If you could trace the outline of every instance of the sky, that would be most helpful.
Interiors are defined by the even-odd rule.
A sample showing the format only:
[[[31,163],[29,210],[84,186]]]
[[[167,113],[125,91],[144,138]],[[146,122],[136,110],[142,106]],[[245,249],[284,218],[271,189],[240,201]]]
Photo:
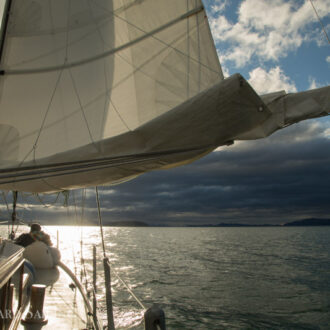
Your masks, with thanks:
[[[330,117],[302,122],[277,132],[268,138],[256,141],[238,142],[229,147],[222,147],[200,160],[189,165],[166,171],[157,171],[145,174],[134,180],[121,185],[100,188],[100,197],[104,222],[119,221],[142,221],[152,224],[174,225],[232,223],[263,224],[278,224],[311,217],[330,218]],[[204,4],[207,12],[212,33],[224,74],[228,76],[238,72],[244,76],[259,94],[285,89],[289,93],[330,85],[330,46],[310,2],[299,0],[205,0]],[[49,207],[32,204],[26,196],[19,201],[26,210],[20,212],[29,220],[35,216],[40,220],[72,217],[76,209],[71,207],[69,217],[63,205],[63,196],[59,197],[57,206]],[[330,0],[312,0],[326,31],[330,36]],[[84,213],[89,222],[96,223],[97,216],[94,190],[88,189],[86,193]],[[72,205],[74,200],[81,204],[81,191],[76,191],[68,200]],[[57,196],[42,197],[46,204]],[[6,212],[2,206],[2,216]]]

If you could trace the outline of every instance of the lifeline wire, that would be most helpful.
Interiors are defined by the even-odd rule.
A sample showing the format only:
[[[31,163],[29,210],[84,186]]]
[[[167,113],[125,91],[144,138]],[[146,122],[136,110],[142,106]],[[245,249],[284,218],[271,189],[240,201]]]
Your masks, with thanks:
[[[119,275],[115,270],[114,271],[112,266],[112,270],[117,277],[126,288],[128,291],[137,302],[142,308],[144,310],[146,310],[146,308],[143,304],[137,297],[125,282]]]

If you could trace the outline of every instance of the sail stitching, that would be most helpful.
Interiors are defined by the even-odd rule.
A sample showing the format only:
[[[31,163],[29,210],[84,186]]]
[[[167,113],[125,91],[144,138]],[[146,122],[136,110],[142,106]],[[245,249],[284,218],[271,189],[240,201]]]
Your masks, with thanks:
[[[86,64],[114,54],[131,46],[149,37],[151,37],[159,42],[164,44],[168,47],[206,68],[210,71],[219,74],[219,72],[210,67],[203,63],[191,57],[183,52],[160,39],[153,35],[160,32],[182,20],[188,18],[194,14],[198,13],[204,9],[203,6],[201,6],[177,18],[160,27],[159,27],[148,33],[121,17],[117,15],[105,8],[97,4],[98,6],[112,14],[118,18],[124,21],[128,24],[134,27],[144,33],[144,35],[116,48],[114,48],[108,51],[90,58],[75,62],[66,63],[61,66],[53,66],[41,68],[32,69],[14,70],[4,70],[0,71],[1,74],[6,75],[28,74],[32,74],[48,72],[67,69],[70,68]]]
[[[0,184],[5,184],[12,183],[17,181],[17,177],[24,177],[19,179],[19,182],[38,180],[45,178],[55,177],[65,175],[69,175],[98,170],[106,169],[112,167],[116,167],[126,165],[142,163],[147,161],[154,160],[158,160],[166,154],[162,154],[140,159],[131,159],[117,163],[111,163],[111,160],[107,162],[87,164],[83,165],[81,164],[77,164],[81,166],[75,166],[68,168],[60,169],[62,168],[56,169],[42,170],[37,172],[18,174],[0,176]],[[196,151],[201,150],[201,151],[212,148],[212,150],[216,146],[210,146],[207,148],[201,148],[192,150],[182,151],[183,152]],[[140,174],[145,171],[137,170],[131,173]],[[1,181],[2,180],[10,179],[12,176],[15,179],[6,181]],[[42,176],[40,174],[46,174]],[[31,177],[25,178],[27,176]]]
[[[146,159],[150,157],[157,157],[188,152],[204,150],[213,147],[217,147],[217,145],[198,146],[200,147],[177,149],[173,149],[154,152],[141,153],[133,155],[127,155],[114,157],[110,157],[95,159],[75,161],[70,162],[56,163],[44,165],[39,165],[38,167],[32,166],[4,169],[0,169],[0,178],[5,178],[10,176],[5,174],[8,173],[21,172],[28,171],[34,171],[37,169],[50,169],[54,168],[67,166],[82,165],[86,164],[90,165],[103,163],[106,162],[117,162],[120,164],[121,161],[128,161],[136,159]],[[29,173],[33,175],[33,172]],[[2,173],[5,175],[1,175]]]
[[[104,131],[106,114],[108,109],[107,104],[108,106],[108,98],[111,103],[109,92],[109,86],[107,78],[106,63],[106,58],[104,58],[103,61],[104,84],[104,86],[105,92],[103,112],[102,116],[100,134],[99,139],[101,139]],[[105,42],[98,25],[94,15],[89,1],[87,1],[88,6],[90,14],[93,19],[93,22],[96,28],[97,32],[98,35],[102,43],[103,49],[103,53],[105,50]],[[104,154],[101,151],[102,155]]]
[[[56,91],[63,71],[62,69],[59,73],[54,89],[47,107],[47,109],[40,127],[35,141],[32,147],[19,164],[18,167],[21,167],[22,165],[28,157],[33,151],[34,155],[34,160],[35,158],[35,150],[42,131],[45,123],[46,118],[48,114]]]
[[[131,131],[131,130],[117,109],[117,107],[115,106],[113,101],[110,96],[110,92],[111,88],[108,87],[108,83],[106,71],[106,58],[104,58],[104,69],[105,89],[105,102],[103,116],[103,120],[105,123],[105,117],[107,101],[107,96],[108,98],[110,103],[113,107],[118,116],[124,125],[127,129],[127,130]],[[92,12],[90,5],[90,1],[88,1],[88,3],[91,15],[93,17],[93,21],[96,28],[101,41],[102,41],[103,45],[103,51],[104,51],[106,43],[101,33],[98,25]],[[111,87],[114,88],[114,86]]]
[[[186,20],[187,26],[187,37],[186,35],[187,41],[187,70],[186,81],[187,87],[186,96],[188,100],[190,92],[189,89],[189,85],[190,79],[189,75],[190,71],[190,55],[189,57],[190,51],[190,44],[189,27],[189,19]],[[187,11],[189,11],[189,0],[187,0]]]
[[[58,86],[60,82],[63,71],[63,68],[60,72],[59,76],[57,81],[52,95],[46,112],[36,140],[34,145],[33,148],[33,160],[34,164],[37,164],[36,159],[36,150],[38,141],[40,137],[41,133],[44,128],[44,125],[52,104],[53,103],[53,99],[57,90]],[[68,12],[67,21],[66,42],[64,63],[66,63],[68,59],[68,53],[69,33],[69,20],[71,9],[71,0],[69,0],[68,3]],[[46,179],[47,178],[41,178],[42,182],[43,182],[51,188],[53,189],[57,189],[60,188],[56,186],[49,183]],[[53,22],[51,12],[51,5],[50,8],[50,16],[52,25],[53,27]]]
[[[201,55],[200,40],[199,21],[199,17],[200,16],[196,15],[196,21],[197,31],[197,35],[198,53],[198,62],[202,61],[201,60]],[[198,70],[198,92],[202,91],[201,90],[201,68],[199,65]],[[197,0],[195,1],[195,5],[197,6]]]
[[[160,32],[184,19],[188,19],[188,21],[191,16],[195,15],[204,10],[204,6],[202,5],[195,8],[189,11],[177,18],[157,28],[150,32],[146,32],[141,28],[118,15],[114,11],[110,11],[110,10],[95,2],[95,0],[89,0],[94,2],[98,6],[107,12],[112,14],[114,16],[123,21],[129,25],[144,33],[144,35],[132,41],[128,44],[132,43],[134,44],[150,36],[152,38],[164,44],[170,48],[181,54],[185,56],[189,59],[197,63],[213,72],[218,74],[219,72],[199,61],[193,58],[162,40],[154,36],[159,32]]]
[[[91,142],[98,152],[100,152],[99,148],[96,145],[91,132],[84,110],[81,99],[79,95],[75,81],[72,73],[71,69],[67,70],[69,71],[70,76],[77,99],[80,107],[81,112],[85,122],[90,138]]]

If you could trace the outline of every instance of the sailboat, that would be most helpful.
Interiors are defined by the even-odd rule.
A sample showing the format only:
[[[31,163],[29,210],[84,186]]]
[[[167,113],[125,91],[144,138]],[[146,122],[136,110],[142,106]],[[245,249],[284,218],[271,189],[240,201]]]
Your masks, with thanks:
[[[218,58],[203,5],[201,0],[178,1],[174,0],[52,0],[46,1],[8,0],[4,3],[1,30],[0,57],[0,189],[7,191],[50,193],[81,188],[122,183],[149,171],[167,169],[190,163],[221,146],[230,145],[236,141],[264,138],[278,130],[303,120],[328,115],[330,107],[330,86],[289,95],[283,90],[260,96],[239,73],[225,79]]]

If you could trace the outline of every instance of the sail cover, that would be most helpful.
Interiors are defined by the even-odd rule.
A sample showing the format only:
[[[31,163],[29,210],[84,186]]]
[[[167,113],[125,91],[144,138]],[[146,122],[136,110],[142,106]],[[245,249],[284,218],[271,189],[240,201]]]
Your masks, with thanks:
[[[0,95],[0,168],[5,169],[15,169],[30,166],[37,168],[49,156],[56,164],[56,155],[88,145],[95,145],[93,158],[112,156],[110,149],[106,155],[97,148],[97,142],[134,130],[145,123],[165,113],[223,79],[221,69],[201,1],[193,0],[48,0],[12,0],[7,3],[9,12],[8,21],[4,18],[2,22],[3,44],[1,58]]]

